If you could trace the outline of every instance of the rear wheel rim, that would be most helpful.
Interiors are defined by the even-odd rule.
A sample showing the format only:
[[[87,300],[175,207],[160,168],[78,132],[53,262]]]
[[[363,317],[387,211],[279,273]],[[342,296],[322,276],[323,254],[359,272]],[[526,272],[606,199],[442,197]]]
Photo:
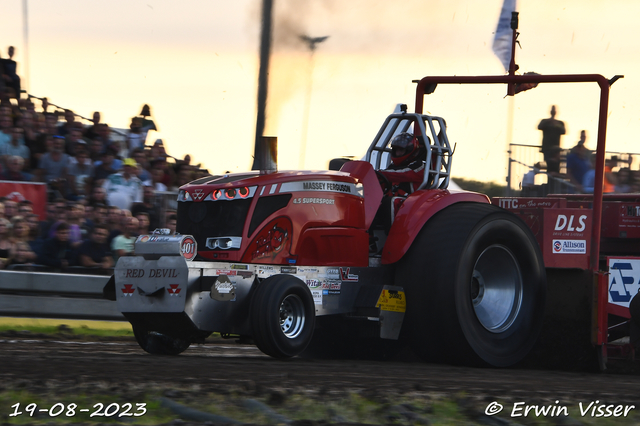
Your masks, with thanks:
[[[301,298],[294,294],[288,294],[283,300],[280,306],[279,316],[280,326],[285,337],[292,339],[298,337],[304,328],[305,320],[305,313],[304,304]]]
[[[496,244],[488,247],[482,252],[475,263],[470,286],[470,297],[476,317],[482,326],[487,330],[493,333],[500,333],[510,328],[518,316],[521,308],[523,288],[523,278],[518,264],[512,252],[505,246]]]

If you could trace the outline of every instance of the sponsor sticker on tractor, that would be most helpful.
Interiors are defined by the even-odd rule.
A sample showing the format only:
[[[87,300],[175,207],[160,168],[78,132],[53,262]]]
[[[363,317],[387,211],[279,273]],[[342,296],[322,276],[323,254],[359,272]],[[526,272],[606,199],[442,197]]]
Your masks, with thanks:
[[[586,240],[559,240],[553,239],[553,252],[560,254],[586,254]]]
[[[640,258],[608,258],[609,273],[608,292],[608,301],[612,304],[628,308],[631,300],[640,291]]]
[[[401,312],[406,312],[406,300],[404,292],[400,291],[392,291],[385,289],[383,289],[377,302],[376,307],[379,307],[382,311]]]
[[[197,253],[195,240],[191,237],[185,237],[181,243],[181,252],[184,258],[189,261],[194,259]]]

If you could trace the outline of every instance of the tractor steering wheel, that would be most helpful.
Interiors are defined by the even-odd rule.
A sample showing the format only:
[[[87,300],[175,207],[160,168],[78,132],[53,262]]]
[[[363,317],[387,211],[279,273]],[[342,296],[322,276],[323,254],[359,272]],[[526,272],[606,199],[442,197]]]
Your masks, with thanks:
[[[389,179],[383,174],[376,170],[375,172],[378,178],[378,180],[380,184],[384,195],[386,195],[392,192],[393,186]]]

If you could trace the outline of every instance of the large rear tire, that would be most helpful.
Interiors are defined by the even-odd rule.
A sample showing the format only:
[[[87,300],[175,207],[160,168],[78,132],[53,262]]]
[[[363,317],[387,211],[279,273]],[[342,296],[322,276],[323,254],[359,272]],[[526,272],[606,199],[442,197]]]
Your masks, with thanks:
[[[252,337],[257,346],[263,353],[276,358],[290,358],[298,355],[307,347],[313,335],[315,324],[315,305],[308,286],[299,279],[290,275],[276,275],[268,278],[258,285],[252,299],[251,314]]]
[[[409,338],[414,349],[420,356],[429,360],[471,365],[510,366],[522,360],[533,347],[541,330],[546,292],[546,275],[541,253],[535,238],[523,222],[513,214],[490,204],[459,203],[444,209],[429,220],[417,237],[411,249],[398,265],[396,276],[397,284],[406,288],[407,308],[403,335]]]
[[[169,336],[168,335],[153,331],[149,331],[143,328],[134,325],[133,327],[134,337],[142,349],[151,354],[158,355],[177,355],[185,351],[190,346],[190,342],[186,340]]]

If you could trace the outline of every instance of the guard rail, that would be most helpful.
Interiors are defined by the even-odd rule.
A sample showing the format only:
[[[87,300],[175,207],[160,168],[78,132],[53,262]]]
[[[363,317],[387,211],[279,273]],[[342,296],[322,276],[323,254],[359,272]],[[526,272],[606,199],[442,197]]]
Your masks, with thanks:
[[[109,275],[93,275],[81,273],[57,273],[25,271],[16,271],[2,270],[0,274],[0,316],[39,318],[125,321],[124,316],[117,310],[116,303],[103,298],[103,289],[110,277]]]

